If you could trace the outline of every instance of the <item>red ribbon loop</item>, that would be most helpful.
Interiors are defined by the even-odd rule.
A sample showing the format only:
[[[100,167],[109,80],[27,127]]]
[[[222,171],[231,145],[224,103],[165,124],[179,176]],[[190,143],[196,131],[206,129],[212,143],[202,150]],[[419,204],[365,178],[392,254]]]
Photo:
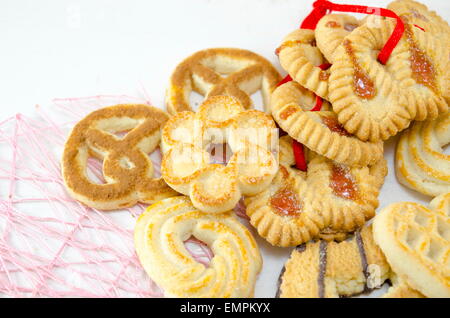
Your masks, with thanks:
[[[378,57],[378,61],[385,65],[395,47],[402,37],[404,30],[404,26],[403,22],[397,14],[390,10],[383,8],[365,6],[355,5],[336,4],[325,0],[316,0],[313,5],[314,9],[312,11],[304,20],[301,25],[301,28],[314,29],[321,18],[326,15],[328,11],[350,12],[374,15],[393,18],[397,20],[396,26],[388,40],[380,51]]]

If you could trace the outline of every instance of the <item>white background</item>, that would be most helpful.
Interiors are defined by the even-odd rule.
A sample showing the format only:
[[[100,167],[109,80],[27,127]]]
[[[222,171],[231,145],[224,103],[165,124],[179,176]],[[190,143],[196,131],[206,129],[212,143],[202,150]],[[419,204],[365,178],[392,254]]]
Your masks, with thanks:
[[[36,104],[47,106],[54,97],[77,97],[102,94],[128,94],[142,97],[144,87],[155,106],[163,108],[164,96],[169,77],[174,68],[182,59],[198,50],[211,47],[238,47],[251,50],[264,56],[274,63],[277,68],[282,71],[274,52],[284,35],[296,28],[310,10],[313,0],[171,0],[165,1],[71,0],[9,1],[3,0],[0,4],[0,121],[18,112],[31,115]],[[256,287],[256,296],[273,297],[279,271],[290,250],[271,248],[259,239],[264,258],[264,267]],[[393,170],[393,153],[394,139],[387,142],[386,153],[390,170],[380,197],[380,208],[398,200],[412,200],[427,202],[428,198],[418,195],[397,184]],[[450,1],[444,0],[421,0],[450,22]],[[389,1],[359,0],[340,0],[336,2],[368,5],[385,7]]]

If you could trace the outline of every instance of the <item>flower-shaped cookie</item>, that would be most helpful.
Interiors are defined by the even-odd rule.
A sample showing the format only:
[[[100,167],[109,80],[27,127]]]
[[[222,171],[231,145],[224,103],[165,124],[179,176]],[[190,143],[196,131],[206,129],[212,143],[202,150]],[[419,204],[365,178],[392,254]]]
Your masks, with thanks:
[[[270,116],[260,111],[254,110],[245,110],[236,100],[229,96],[212,96],[201,105],[197,113],[188,111],[178,113],[169,120],[162,131],[162,149],[163,153],[162,168],[162,175],[164,179],[173,189],[190,197],[194,206],[202,211],[211,212],[222,212],[232,209],[237,203],[242,195],[251,196],[263,191],[271,182],[278,169],[278,161],[273,153],[277,144],[277,133],[275,124]],[[212,145],[228,144],[232,154],[228,162],[224,165],[211,162],[212,157],[208,150]]]

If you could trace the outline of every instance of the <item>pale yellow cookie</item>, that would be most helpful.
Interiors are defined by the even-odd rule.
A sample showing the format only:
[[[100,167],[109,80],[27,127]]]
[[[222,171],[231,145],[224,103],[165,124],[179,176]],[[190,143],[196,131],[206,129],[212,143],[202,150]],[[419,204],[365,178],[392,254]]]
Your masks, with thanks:
[[[348,165],[355,166],[353,165],[362,166],[371,165],[379,161],[383,155],[383,142],[377,142],[363,141],[352,135],[347,132],[338,121],[334,112],[325,110],[330,107],[328,103],[324,102],[322,111],[309,111],[315,104],[315,97],[313,93],[302,87],[297,83],[291,81],[280,86],[273,92],[271,101],[272,115],[279,126],[293,138],[315,152],[337,162]]]
[[[245,110],[238,101],[229,96],[211,96],[200,107],[197,113],[189,112],[180,112],[169,119],[162,132],[162,148],[163,152],[162,169],[162,175],[164,179],[173,189],[190,197],[195,207],[203,211],[212,212],[222,212],[232,209],[243,195],[249,196],[257,194],[269,186],[278,169],[277,157],[271,152],[276,151],[277,141],[277,132],[275,124],[270,116],[261,111],[253,110]],[[226,165],[212,163],[211,156],[207,149],[214,144],[228,144],[232,153]]]
[[[187,197],[177,197],[163,200],[149,207],[139,218],[135,226],[134,237],[136,252],[141,263],[149,276],[158,286],[162,288],[166,297],[190,297],[194,298],[203,297],[253,297],[256,278],[262,267],[262,259],[257,244],[248,229],[242,225],[232,211],[219,214],[210,214],[196,210]],[[184,242],[192,236],[207,244],[214,254],[208,267],[196,261],[185,248]]]
[[[344,38],[363,23],[351,15],[341,14],[329,14],[321,18],[317,24],[315,31],[315,35],[317,46],[325,57],[330,63],[334,62],[333,56],[338,46],[341,45]]]
[[[330,74],[328,70],[323,70],[318,66],[328,63],[316,45],[315,35],[313,30],[305,29],[297,29],[286,36],[283,40],[282,44],[277,48],[276,52],[279,56],[281,66],[288,72],[292,79],[304,87],[310,90],[319,96],[328,100],[328,79]]]
[[[385,140],[391,136],[408,127],[411,120],[422,120],[436,118],[440,113],[444,113],[449,109],[442,93],[448,89],[448,79],[444,74],[444,66],[437,61],[448,58],[445,54],[446,48],[430,34],[405,23],[404,35],[393,51],[385,66],[377,61],[377,54],[383,47],[394,29],[395,22],[391,18],[360,26],[347,36],[335,54],[335,62],[330,69],[331,74],[329,80],[329,99],[332,104],[333,109],[338,115],[338,119],[344,126],[347,131],[355,135],[360,139],[374,141]]]
[[[160,143],[161,129],[169,117],[166,113],[156,108],[145,105],[130,104],[107,107],[93,112],[76,124],[66,142],[62,160],[62,176],[67,190],[74,198],[91,207],[103,210],[110,210],[129,207],[134,205],[138,202],[152,203],[165,198],[177,195],[161,178],[153,178],[153,165],[148,156]],[[106,183],[98,184],[89,178],[87,172],[88,157],[93,157],[103,161],[103,173]],[[122,133],[128,132],[124,137],[117,137],[115,133]]]
[[[398,142],[396,152],[395,164],[397,177],[402,184],[423,194],[435,197],[440,194],[450,192],[450,155],[443,154],[443,149],[450,141],[450,113],[446,113],[434,120],[420,122],[416,122],[407,130],[403,133]]]
[[[450,192],[439,196],[432,200],[429,209],[417,203],[403,202],[392,204],[381,210],[374,220],[373,224],[374,236],[375,241],[381,248],[394,272],[407,281],[410,286],[429,297],[450,297]]]
[[[169,113],[174,114],[183,111],[191,111],[192,107],[189,101],[191,92],[194,91],[206,97],[218,95],[228,95],[238,100],[245,109],[251,108],[253,105],[250,95],[260,90],[262,95],[265,109],[268,111],[270,93],[281,79],[280,75],[270,62],[261,56],[250,51],[236,48],[213,48],[199,51],[188,57],[178,65],[171,76],[169,86],[166,95],[166,105]]]
[[[356,233],[351,239],[339,243],[322,241],[305,243],[295,248],[285,265],[280,276],[278,292],[276,296],[284,298],[315,298],[351,296],[372,290],[381,286],[389,277],[391,273],[389,265],[380,249],[374,244],[371,226],[367,226]]]
[[[326,239],[344,239],[348,234],[363,226],[365,222],[374,216],[378,201],[377,197],[387,171],[385,159],[370,167],[350,167],[336,163],[311,151],[307,152],[308,171],[304,172],[292,167],[295,163],[292,147],[292,139],[286,135],[280,139],[280,161],[279,172],[269,187],[258,195],[245,199],[246,211],[251,223],[262,237],[274,246],[294,246],[319,237]]]

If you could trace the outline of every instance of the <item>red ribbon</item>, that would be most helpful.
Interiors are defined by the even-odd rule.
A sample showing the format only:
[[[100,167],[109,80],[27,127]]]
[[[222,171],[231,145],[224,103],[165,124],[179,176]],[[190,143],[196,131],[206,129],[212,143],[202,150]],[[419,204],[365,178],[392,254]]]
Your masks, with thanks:
[[[294,139],[292,144],[295,161],[295,164],[296,168],[302,171],[307,171],[307,165],[305,156],[304,151],[303,144],[300,143]]]
[[[318,0],[313,3],[313,9],[309,15],[304,19],[300,26],[301,29],[315,29],[320,19],[333,11],[361,13],[366,14],[373,14],[385,17],[395,18],[397,21],[396,25],[390,37],[378,54],[378,61],[385,65],[392,52],[400,40],[404,32],[404,25],[402,20],[392,11],[387,9],[374,7],[355,5],[336,4],[325,0]],[[297,168],[303,171],[307,171],[307,167],[303,145],[297,141],[293,139],[293,150]],[[322,98],[316,95],[316,102],[314,107],[309,111],[320,111],[322,107],[323,102]],[[288,75],[277,85],[281,85],[292,80],[292,78]],[[332,64],[323,64],[319,66],[322,70],[329,68]],[[419,26],[415,25],[423,31],[426,31]]]
[[[404,30],[404,26],[403,22],[397,14],[390,10],[383,8],[365,6],[355,5],[336,4],[325,0],[318,0],[313,3],[313,10],[304,20],[301,25],[301,28],[314,29],[321,18],[331,11],[348,12],[379,15],[380,16],[394,18],[397,20],[396,26],[390,37],[381,50],[378,55],[378,61],[385,65],[393,50],[402,37]]]

